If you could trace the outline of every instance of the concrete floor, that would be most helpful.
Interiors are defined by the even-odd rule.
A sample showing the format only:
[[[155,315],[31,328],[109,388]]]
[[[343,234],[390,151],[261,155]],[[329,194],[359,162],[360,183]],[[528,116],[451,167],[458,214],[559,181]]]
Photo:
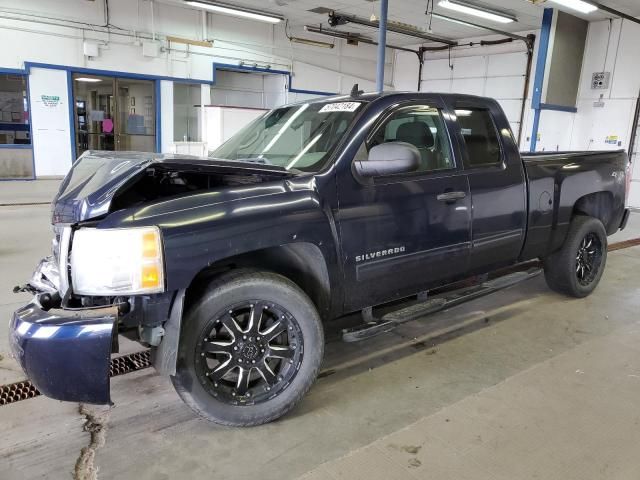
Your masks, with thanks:
[[[640,351],[640,247],[612,253],[600,287],[589,299],[577,300],[550,293],[541,276],[502,292],[409,324],[363,344],[344,344],[338,341],[338,325],[328,328],[328,343],[323,373],[309,395],[290,415],[272,424],[247,430],[220,428],[195,417],[179,400],[168,380],[149,369],[112,379],[113,408],[80,411],[80,406],[39,397],[0,408],[0,478],[68,478],[92,436],[82,428],[89,417],[101,426],[103,437],[94,432],[95,461],[100,479],[161,478],[280,479],[467,479],[640,479],[639,436]],[[0,385],[24,378],[7,351],[6,333],[9,313],[29,297],[10,294],[10,287],[27,279],[37,260],[48,252],[51,236],[46,205],[0,206]],[[629,229],[610,241],[640,236],[640,215],[634,214]],[[21,204],[42,198],[23,191]],[[0,205],[3,201],[4,185],[0,185]]]

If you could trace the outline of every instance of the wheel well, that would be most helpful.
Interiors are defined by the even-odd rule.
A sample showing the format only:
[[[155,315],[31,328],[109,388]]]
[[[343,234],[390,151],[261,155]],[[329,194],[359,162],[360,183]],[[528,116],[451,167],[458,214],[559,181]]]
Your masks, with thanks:
[[[599,219],[603,224],[608,233],[612,219],[613,209],[613,195],[609,192],[596,192],[584,196],[578,199],[575,204],[573,210],[573,215],[581,214],[582,215],[587,215]]]
[[[310,243],[299,242],[252,251],[219,261],[205,268],[198,273],[188,288],[186,293],[185,308],[201,295],[209,282],[214,277],[236,268],[246,268],[256,270],[268,271],[282,275],[294,282],[308,295],[315,305],[321,317],[325,320],[329,318],[331,307],[331,293],[329,276],[324,256],[318,247]]]

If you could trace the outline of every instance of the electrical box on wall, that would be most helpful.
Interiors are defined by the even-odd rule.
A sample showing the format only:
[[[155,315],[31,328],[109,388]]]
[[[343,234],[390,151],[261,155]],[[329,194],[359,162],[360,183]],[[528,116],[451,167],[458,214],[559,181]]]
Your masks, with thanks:
[[[592,76],[591,89],[608,89],[610,82],[610,72],[594,72]]]
[[[150,57],[154,58],[159,56],[160,52],[160,45],[158,42],[150,41],[145,41],[142,46],[143,48],[143,56]]]
[[[84,41],[83,44],[83,52],[86,57],[98,57],[99,55],[99,44],[96,42],[88,41]]]

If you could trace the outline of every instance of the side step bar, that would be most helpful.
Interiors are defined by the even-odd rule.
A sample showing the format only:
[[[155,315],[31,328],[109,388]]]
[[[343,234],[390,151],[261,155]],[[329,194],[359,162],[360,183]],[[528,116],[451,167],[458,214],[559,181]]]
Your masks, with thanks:
[[[392,330],[400,325],[481,297],[509,287],[539,275],[543,271],[537,267],[526,271],[517,272],[493,279],[474,286],[463,288],[439,295],[432,298],[386,314],[379,319],[373,316],[371,309],[362,310],[365,323],[356,327],[342,330],[342,338],[344,342],[357,342]]]

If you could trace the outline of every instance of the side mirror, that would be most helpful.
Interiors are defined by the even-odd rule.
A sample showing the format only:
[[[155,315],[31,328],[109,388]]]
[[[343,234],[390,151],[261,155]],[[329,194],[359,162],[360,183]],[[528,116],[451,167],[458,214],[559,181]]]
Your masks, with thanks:
[[[421,160],[421,155],[418,149],[414,145],[404,142],[390,142],[375,146],[369,151],[368,161],[356,161],[354,165],[356,172],[363,177],[369,177],[382,176],[413,172],[419,168]]]

